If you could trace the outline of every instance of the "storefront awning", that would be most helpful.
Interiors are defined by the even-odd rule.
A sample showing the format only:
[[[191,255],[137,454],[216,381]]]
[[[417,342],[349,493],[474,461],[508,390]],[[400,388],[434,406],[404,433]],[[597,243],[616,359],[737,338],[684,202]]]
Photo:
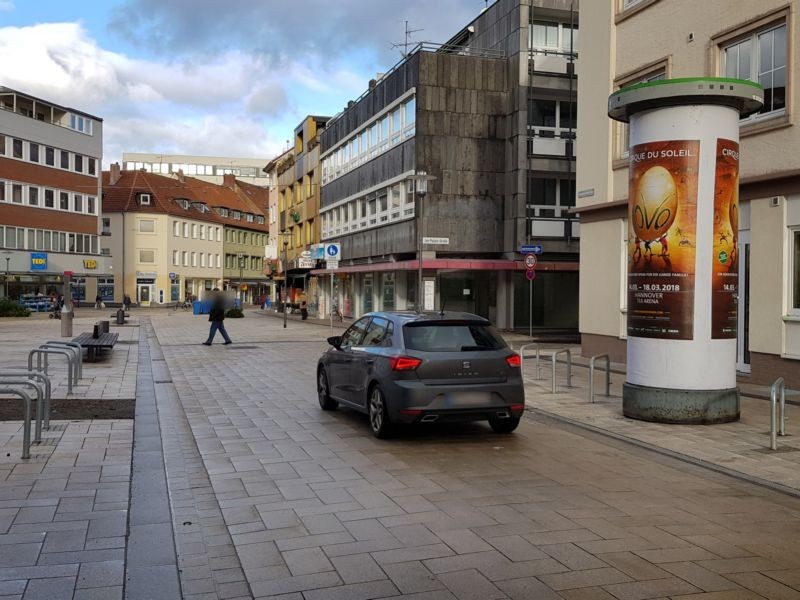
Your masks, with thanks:
[[[523,261],[505,260],[450,259],[423,259],[422,266],[424,270],[474,270],[511,271],[526,270]],[[419,269],[419,261],[415,260],[343,266],[336,270],[318,269],[311,271],[311,275],[323,275],[327,274],[393,271],[411,271]],[[536,271],[579,271],[579,262],[553,261],[543,261],[538,263],[536,267]]]

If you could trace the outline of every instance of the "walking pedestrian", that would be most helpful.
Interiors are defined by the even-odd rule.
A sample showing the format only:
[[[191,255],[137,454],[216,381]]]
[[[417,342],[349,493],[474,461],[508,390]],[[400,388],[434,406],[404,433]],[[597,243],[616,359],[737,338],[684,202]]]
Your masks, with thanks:
[[[220,292],[219,288],[212,289],[212,301],[209,316],[209,320],[211,323],[208,339],[202,344],[210,346],[218,330],[225,340],[224,345],[230,345],[232,342],[226,331],[223,323],[225,316],[225,300],[224,295]]]
[[[129,313],[131,304],[131,299],[129,295],[125,294],[123,301],[124,310]]]
[[[102,300],[99,294],[97,294],[95,300],[95,309],[99,310],[101,307]]]

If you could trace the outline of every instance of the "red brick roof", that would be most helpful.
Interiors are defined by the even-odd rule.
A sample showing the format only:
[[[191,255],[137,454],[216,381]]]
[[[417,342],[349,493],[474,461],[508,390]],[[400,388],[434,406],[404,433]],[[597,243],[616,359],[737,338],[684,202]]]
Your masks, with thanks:
[[[103,212],[148,212],[166,214],[203,221],[218,223],[241,228],[267,232],[268,190],[233,179],[225,181],[233,186],[218,185],[190,177],[166,176],[138,170],[120,172],[120,179],[112,186],[110,182],[110,171],[103,172]],[[243,214],[240,220],[235,220],[230,212],[227,218],[220,215],[217,208],[226,208],[230,211],[239,211]],[[246,213],[264,217],[264,224],[248,223],[245,218]],[[139,193],[150,193],[151,205],[140,205],[138,199]],[[210,212],[200,212],[191,202],[201,202],[209,208]],[[185,199],[190,202],[188,210],[182,206],[178,199]]]

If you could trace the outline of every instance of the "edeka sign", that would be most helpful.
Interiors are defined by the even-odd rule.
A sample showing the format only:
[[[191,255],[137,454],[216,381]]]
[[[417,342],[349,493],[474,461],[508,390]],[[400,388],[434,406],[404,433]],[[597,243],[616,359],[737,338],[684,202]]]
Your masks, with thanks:
[[[725,139],[717,139],[716,155],[713,247],[712,258],[712,308],[712,326],[711,335],[712,339],[737,338],[738,247],[739,143]]]
[[[83,261],[83,265],[85,269],[89,270],[93,270],[97,268],[97,261],[93,259],[84,259]]]
[[[47,271],[47,253],[31,253],[31,267],[30,267],[32,271]]]
[[[630,153],[628,264],[628,336],[649,338],[692,340],[693,336],[693,319],[695,275],[695,241],[697,221],[697,203],[699,156],[699,140],[646,142],[632,147]]]

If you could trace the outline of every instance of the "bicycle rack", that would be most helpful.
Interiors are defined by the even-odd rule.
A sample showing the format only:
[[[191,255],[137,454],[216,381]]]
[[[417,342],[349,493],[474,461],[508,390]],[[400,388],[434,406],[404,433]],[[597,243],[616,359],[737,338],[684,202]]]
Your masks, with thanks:
[[[0,375],[0,384],[5,385],[24,386],[32,388],[35,392],[36,396],[36,419],[34,441],[36,443],[41,443],[42,428],[43,424],[44,404],[45,391],[42,383],[18,377]]]
[[[33,379],[38,379],[44,386],[44,397],[43,422],[44,429],[49,429],[51,398],[52,383],[50,377],[41,372],[35,371],[13,370],[8,371],[0,371],[0,379],[11,377],[27,377]]]
[[[567,358],[567,387],[571,387],[571,377],[572,373],[571,352],[569,349],[564,349],[560,350],[555,350],[552,355],[552,393],[557,394],[556,366],[557,362],[557,357],[561,354],[566,354]]]
[[[536,360],[536,375],[535,379],[538,380],[540,379],[540,352],[539,343],[530,343],[520,346],[519,352],[522,363],[521,371],[524,376],[524,364],[525,358],[524,353],[525,349],[533,347],[536,352],[535,356]]]
[[[41,364],[41,357],[51,354],[59,354],[67,357],[68,365],[68,394],[72,394],[74,374],[74,355],[72,351],[65,348],[38,348],[30,351],[28,358],[28,370],[33,371],[33,356],[37,355],[37,371],[42,371]],[[43,373],[47,375],[47,370],[48,366],[45,360]]]
[[[594,404],[594,382],[595,362],[599,359],[605,359],[605,396],[610,396],[610,358],[608,354],[598,354],[600,355],[595,355],[590,358],[589,379],[590,402]]]
[[[785,425],[786,420],[785,411],[785,382],[783,377],[779,377],[771,386],[770,397],[770,450],[777,450],[777,435],[786,436]],[[778,392],[780,392],[780,417],[778,420]]]
[[[71,351],[73,358],[73,383],[77,385],[83,372],[79,372],[79,367],[82,371],[82,347],[78,344],[67,346],[65,342],[47,342],[40,345],[38,349],[57,349]],[[44,361],[45,367],[44,371],[47,372],[48,366],[48,356],[44,355]],[[39,360],[37,360],[38,365]]]
[[[4,387],[0,387],[0,394],[5,394],[17,396],[23,401],[23,451],[21,459],[30,459],[30,448],[31,442],[30,438],[31,418],[31,397],[25,392],[16,389]]]
[[[53,346],[56,347],[64,347],[76,349],[77,367],[77,375],[76,379],[81,379],[83,376],[83,346],[76,342],[52,341],[48,341],[42,346],[49,347]]]

